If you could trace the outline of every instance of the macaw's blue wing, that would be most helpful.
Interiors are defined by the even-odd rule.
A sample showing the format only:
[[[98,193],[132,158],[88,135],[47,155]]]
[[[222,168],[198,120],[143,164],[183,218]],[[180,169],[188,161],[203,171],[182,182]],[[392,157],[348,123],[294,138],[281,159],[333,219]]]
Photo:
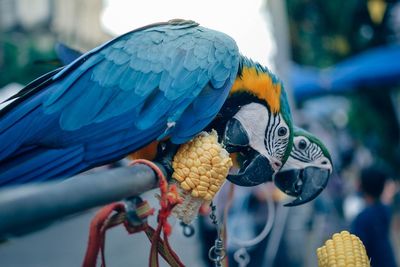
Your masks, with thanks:
[[[67,65],[74,61],[75,59],[79,58],[82,54],[82,53],[74,49],[69,47],[62,43],[57,43],[55,47],[55,51],[59,59],[62,63],[62,64]]]
[[[67,66],[26,89],[19,94],[13,102],[0,111],[0,185],[45,180],[57,177],[66,177],[90,168],[117,160],[157,139],[168,137],[173,142],[179,144],[185,142],[207,126],[217,114],[228,95],[238,70],[239,56],[235,42],[224,34],[201,27],[193,22],[174,22],[154,25],[125,34],[81,56]]]

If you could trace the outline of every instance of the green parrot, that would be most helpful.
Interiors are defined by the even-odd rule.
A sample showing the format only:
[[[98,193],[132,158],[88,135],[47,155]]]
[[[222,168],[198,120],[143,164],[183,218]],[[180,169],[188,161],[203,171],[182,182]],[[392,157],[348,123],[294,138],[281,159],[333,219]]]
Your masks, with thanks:
[[[320,140],[312,134],[300,128],[294,127],[294,138],[292,150],[288,159],[280,171],[275,175],[274,182],[284,193],[297,198],[293,201],[284,206],[296,206],[310,201],[317,197],[323,190],[326,186],[332,172],[333,166],[330,154],[328,150]]]

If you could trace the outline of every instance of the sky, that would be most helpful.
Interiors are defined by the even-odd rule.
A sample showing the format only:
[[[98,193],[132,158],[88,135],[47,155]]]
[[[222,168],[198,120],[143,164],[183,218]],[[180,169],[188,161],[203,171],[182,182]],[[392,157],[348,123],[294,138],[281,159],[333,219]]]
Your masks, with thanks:
[[[203,0],[199,1],[187,0],[148,0],[144,1],[122,0],[104,0],[105,6],[102,16],[102,24],[106,30],[113,35],[119,35],[139,27],[156,22],[167,21],[174,18],[190,19],[195,21],[206,27],[221,31],[229,35],[235,39],[242,54],[274,70],[273,59],[276,49],[276,45],[271,32],[268,13],[262,4],[262,0],[239,1],[237,0]]]

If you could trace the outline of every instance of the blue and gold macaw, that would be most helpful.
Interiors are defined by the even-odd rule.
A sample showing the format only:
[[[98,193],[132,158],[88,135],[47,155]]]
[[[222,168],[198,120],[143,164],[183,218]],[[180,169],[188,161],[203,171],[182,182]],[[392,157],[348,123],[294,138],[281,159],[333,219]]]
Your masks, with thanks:
[[[275,175],[274,182],[284,193],[297,198],[285,206],[294,206],[303,204],[312,200],[320,194],[327,185],[333,166],[330,154],[328,150],[322,142],[314,135],[300,128],[294,127],[294,140],[292,149],[288,159],[280,171]]]
[[[88,169],[118,160],[133,152],[154,148],[157,140],[177,145],[189,140],[201,131],[215,128],[229,153],[238,152],[245,158],[238,173],[229,175],[228,179],[239,185],[252,186],[272,179],[288,158],[291,150],[293,135],[291,115],[284,89],[278,79],[265,68],[241,55],[233,39],[222,33],[202,27],[193,21],[173,20],[166,23],[155,24],[135,30],[114,39],[84,54],[69,64],[43,76],[34,81],[10,99],[11,103],[0,111],[0,186],[68,177]]]

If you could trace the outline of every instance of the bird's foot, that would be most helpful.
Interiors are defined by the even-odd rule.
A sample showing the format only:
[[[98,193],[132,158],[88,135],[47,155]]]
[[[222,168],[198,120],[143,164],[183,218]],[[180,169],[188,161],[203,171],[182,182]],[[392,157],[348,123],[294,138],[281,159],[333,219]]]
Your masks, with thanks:
[[[154,160],[156,163],[161,165],[165,170],[167,179],[169,180],[173,173],[172,161],[179,147],[179,145],[173,144],[173,143],[169,141],[164,141],[166,142],[160,142],[157,148],[157,155],[155,159]]]

